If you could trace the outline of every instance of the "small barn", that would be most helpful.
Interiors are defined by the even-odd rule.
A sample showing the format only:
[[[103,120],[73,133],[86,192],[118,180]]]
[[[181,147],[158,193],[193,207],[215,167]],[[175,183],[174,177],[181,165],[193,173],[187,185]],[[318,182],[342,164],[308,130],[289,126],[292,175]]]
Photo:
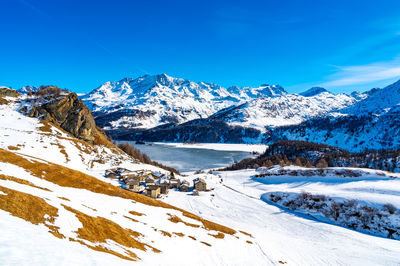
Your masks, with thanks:
[[[190,185],[188,181],[184,180],[180,185],[178,189],[181,191],[183,191],[188,192],[190,188]]]
[[[160,186],[154,185],[149,185],[146,189],[146,195],[153,198],[158,198],[160,196],[161,190]]]
[[[194,184],[194,188],[198,191],[207,191],[207,185],[206,181],[202,178],[197,178],[193,180]]]
[[[169,182],[169,187],[170,189],[174,188],[178,188],[180,184],[181,183],[179,179],[172,178],[174,179],[170,179]]]
[[[168,184],[161,184],[159,185],[160,189],[160,193],[163,194],[168,194]]]
[[[126,188],[134,192],[141,192],[142,190],[142,189],[138,180],[134,179],[131,179],[126,182]]]
[[[155,184],[155,179],[153,177],[149,176],[145,179],[146,184]]]

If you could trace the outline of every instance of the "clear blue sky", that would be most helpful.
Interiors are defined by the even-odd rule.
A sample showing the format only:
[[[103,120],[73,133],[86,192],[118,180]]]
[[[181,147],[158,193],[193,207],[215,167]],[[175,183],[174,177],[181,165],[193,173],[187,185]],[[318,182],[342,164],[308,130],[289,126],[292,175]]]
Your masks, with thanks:
[[[0,84],[17,88],[26,85],[52,84],[80,92],[88,91],[109,80],[119,80],[125,77],[135,77],[145,74],[163,73],[196,81],[207,81],[223,85],[255,86],[265,83],[282,85],[290,92],[300,92],[312,86],[321,85],[335,92],[360,90],[388,84],[400,78],[400,0],[363,1],[347,0],[286,1],[282,0],[248,1],[139,1],[29,0],[1,0],[0,47]]]

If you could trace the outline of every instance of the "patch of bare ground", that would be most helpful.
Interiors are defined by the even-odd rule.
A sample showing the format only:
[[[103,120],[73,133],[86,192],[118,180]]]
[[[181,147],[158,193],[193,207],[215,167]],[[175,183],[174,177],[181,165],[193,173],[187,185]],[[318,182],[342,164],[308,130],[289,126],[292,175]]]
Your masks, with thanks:
[[[30,182],[26,180],[21,179],[11,176],[1,175],[0,173],[0,179],[3,180],[7,180],[15,182],[21,184],[26,185],[43,190],[51,192],[49,189],[37,186]]]
[[[66,160],[66,162],[69,162],[70,160],[68,155],[66,151],[64,146],[59,143],[55,143],[57,144],[53,144],[55,145],[59,148],[61,153],[65,156]]]
[[[133,211],[129,211],[130,214],[137,216],[142,216],[146,214],[144,214],[139,212]]]
[[[44,163],[38,161],[32,162],[12,152],[0,148],[0,161],[10,163],[22,167],[37,177],[41,178],[61,186],[83,189],[96,193],[100,193],[106,195],[128,199],[151,206],[177,210],[183,214],[183,216],[199,221],[203,224],[204,228],[208,230],[213,230],[224,233],[233,235],[237,232],[230,228],[207,220],[161,201],[139,194],[133,193],[110,184],[103,182],[96,178],[75,170],[70,169],[50,162]],[[199,225],[184,222],[178,217],[186,226],[199,227]],[[181,222],[175,218],[174,218],[175,222]]]
[[[8,146],[8,148],[7,146],[8,150],[17,151],[15,150],[20,150],[20,148],[13,146]]]
[[[251,234],[240,230],[238,231],[243,234],[252,238],[254,238]]]
[[[193,240],[195,240],[197,239],[193,236],[187,236]]]
[[[124,215],[123,217],[124,217],[134,222],[139,222],[139,221],[130,217]]]
[[[81,205],[93,211],[97,211],[97,210],[86,205],[83,204]]]
[[[0,195],[0,209],[10,213],[12,215],[25,220],[35,225],[42,224],[49,228],[50,233],[59,238],[63,238],[64,236],[58,232],[59,228],[53,225],[55,219],[58,215],[58,209],[51,205],[41,198],[25,193],[10,189],[0,186],[0,191],[8,195]]]
[[[194,224],[189,223],[184,221],[180,218],[178,216],[174,215],[168,213],[168,214],[170,217],[168,220],[174,223],[180,223],[180,222],[188,226],[194,227],[196,228],[200,227],[200,225]]]
[[[180,237],[184,237],[184,234],[182,233],[177,232],[173,232],[173,234],[179,236]]]
[[[153,250],[153,252],[160,252],[159,250],[152,247],[135,239],[141,235],[141,234],[132,230],[123,228],[114,222],[102,217],[93,217],[71,208],[67,206],[63,205],[65,209],[75,214],[78,219],[82,223],[82,227],[76,231],[78,238],[91,242],[93,245],[85,244],[88,242],[81,242],[90,248],[95,250],[113,254],[124,259],[137,261],[139,259],[136,254],[125,248],[125,255],[111,251],[104,247],[94,243],[101,243],[106,244],[107,240],[111,240],[125,247],[137,249],[145,251],[149,248]]]
[[[58,198],[66,201],[71,201],[67,198],[63,197],[56,197]]]
[[[214,238],[223,239],[225,236],[223,233],[219,232],[218,233],[214,235],[215,234],[209,234],[211,233],[207,234],[214,237]]]
[[[165,236],[172,237],[171,233],[168,232],[163,230],[158,230]]]
[[[253,242],[248,240],[246,240],[246,243],[251,244],[253,244]]]
[[[211,247],[211,243],[210,245],[209,243],[202,241],[199,242],[207,246]]]

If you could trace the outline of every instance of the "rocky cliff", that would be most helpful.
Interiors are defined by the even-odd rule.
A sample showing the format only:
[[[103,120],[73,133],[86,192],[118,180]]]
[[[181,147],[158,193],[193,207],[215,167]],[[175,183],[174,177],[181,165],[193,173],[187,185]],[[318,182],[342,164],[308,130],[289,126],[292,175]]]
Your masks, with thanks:
[[[29,117],[39,117],[43,120],[50,122],[60,127],[74,136],[87,142],[94,144],[103,144],[108,141],[103,132],[97,127],[91,112],[88,108],[78,97],[76,93],[70,93],[65,95],[62,94],[58,95],[47,95],[35,100],[34,103],[28,113]]]

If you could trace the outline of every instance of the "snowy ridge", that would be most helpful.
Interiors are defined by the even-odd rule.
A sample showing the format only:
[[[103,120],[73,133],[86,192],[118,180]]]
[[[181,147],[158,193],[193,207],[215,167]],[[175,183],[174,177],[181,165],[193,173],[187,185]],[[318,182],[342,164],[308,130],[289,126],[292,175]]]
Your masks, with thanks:
[[[350,106],[358,101],[355,98],[346,94],[341,94],[335,95],[328,92],[323,92],[311,97],[306,97],[295,94],[288,94],[270,98],[265,97],[253,99],[242,105],[222,111],[210,117],[224,121],[230,125],[256,128],[261,131],[265,131],[265,127],[273,127],[298,124],[313,117],[323,116],[333,111],[339,110],[345,107]]]
[[[123,79],[117,82],[107,82],[98,88],[83,96],[82,99],[94,113],[96,115],[108,116],[108,122],[104,129],[125,127],[132,128],[150,128],[167,123],[180,123],[199,118],[205,118],[218,111],[231,105],[257,97],[261,95],[266,96],[275,96],[285,93],[282,87],[276,86],[263,85],[257,88],[248,88],[240,89],[236,87],[232,87],[227,89],[215,84],[200,82],[198,83],[178,78],[171,77],[165,74],[151,76],[148,75],[134,79]],[[116,116],[121,111],[126,112],[125,114]],[[127,110],[133,111],[129,116]]]

